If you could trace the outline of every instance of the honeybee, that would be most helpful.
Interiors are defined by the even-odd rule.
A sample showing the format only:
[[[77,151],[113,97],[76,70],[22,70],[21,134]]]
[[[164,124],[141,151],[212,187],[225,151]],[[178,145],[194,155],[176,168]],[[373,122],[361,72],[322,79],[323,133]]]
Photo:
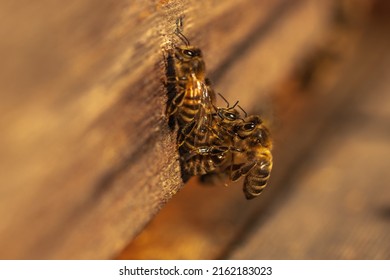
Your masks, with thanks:
[[[201,50],[197,47],[191,46],[188,40],[181,32],[181,18],[177,21],[175,34],[182,40],[185,45],[181,46],[175,46],[172,54],[173,60],[174,76],[168,77],[168,88],[174,88],[176,92],[172,100],[168,103],[167,112],[168,116],[174,115],[179,126],[178,139],[179,150],[183,160],[185,170],[191,175],[196,175],[208,172],[213,169],[216,162],[222,161],[225,148],[218,145],[217,136],[213,131],[213,116],[216,112],[214,107],[215,97],[215,93],[209,81],[205,76],[205,64],[203,59]],[[200,153],[192,153],[197,150]]]
[[[203,117],[200,111],[203,106],[203,111],[208,111],[215,99],[214,91],[211,91],[209,86],[207,84],[205,76],[205,64],[203,59],[201,50],[197,47],[191,46],[187,38],[180,32],[181,22],[181,18],[179,18],[176,24],[175,34],[182,40],[185,45],[179,46],[175,46],[172,54],[173,60],[174,76],[168,77],[168,87],[175,89],[175,95],[169,103],[167,109],[167,116],[175,115],[177,121],[182,130],[188,133],[191,132],[190,127],[194,128],[195,124],[200,117]]]
[[[244,119],[241,119],[237,111],[232,112],[223,107],[218,109],[220,116],[215,123],[219,125],[224,124],[220,127],[225,137],[223,143],[225,144],[224,157],[224,161],[215,168],[213,172],[209,172],[200,179],[204,181],[215,181],[214,177],[222,178],[221,174],[227,175],[231,181],[237,181],[241,178],[244,177],[243,191],[247,199],[252,199],[261,194],[261,193],[266,186],[271,172],[273,163],[271,149],[272,151],[272,142],[268,128],[263,123],[262,119],[257,115],[246,116]],[[214,153],[219,151],[212,150]]]
[[[235,182],[243,176],[245,176],[243,188],[244,193],[247,199],[252,199],[260,194],[266,186],[272,169],[273,163],[271,151],[272,147],[272,143],[269,131],[258,115],[252,115],[243,119],[243,122],[236,124],[233,130],[236,136],[234,140],[234,159],[232,165],[225,169],[230,173],[230,179]]]
[[[167,116],[174,116],[179,127],[178,134],[178,143],[181,161],[185,171],[190,175],[221,174],[228,174],[232,182],[244,177],[243,191],[247,199],[251,199],[259,195],[267,184],[272,168],[272,143],[269,132],[259,116],[255,115],[247,116],[246,112],[238,105],[238,101],[230,107],[229,102],[221,95],[228,107],[219,107],[215,106],[216,95],[209,80],[205,76],[205,64],[200,49],[190,45],[189,41],[181,32],[181,18],[177,21],[175,34],[181,39],[184,45],[174,47],[170,55],[172,57],[174,74],[168,76],[167,83],[168,89],[174,89],[174,96],[168,101]],[[241,117],[240,113],[235,109],[237,105],[245,114],[245,118]]]
[[[199,127],[192,132],[185,143],[183,150],[185,155],[183,158],[185,170],[193,175],[204,175],[212,172],[224,164],[231,151],[234,150],[232,140],[233,134],[234,136],[233,128],[237,121],[241,120],[238,112],[235,108],[238,103],[237,101],[232,107],[229,107],[229,103],[227,103],[227,108],[217,107],[213,104],[212,105],[214,109],[211,114],[207,112],[208,118],[212,123],[205,123],[203,118],[200,118],[197,123]]]

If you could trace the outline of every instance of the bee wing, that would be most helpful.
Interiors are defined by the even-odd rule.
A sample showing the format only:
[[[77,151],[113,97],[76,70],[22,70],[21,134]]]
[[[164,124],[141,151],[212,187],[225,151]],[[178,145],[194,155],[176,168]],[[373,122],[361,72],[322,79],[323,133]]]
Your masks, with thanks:
[[[196,80],[194,90],[198,92],[195,93],[200,95],[200,105],[198,113],[196,117],[195,135],[194,140],[194,144],[197,148],[202,145],[208,145],[211,138],[213,134],[212,132],[213,118],[213,114],[215,110],[213,104],[214,93],[212,89],[207,85],[201,81]]]

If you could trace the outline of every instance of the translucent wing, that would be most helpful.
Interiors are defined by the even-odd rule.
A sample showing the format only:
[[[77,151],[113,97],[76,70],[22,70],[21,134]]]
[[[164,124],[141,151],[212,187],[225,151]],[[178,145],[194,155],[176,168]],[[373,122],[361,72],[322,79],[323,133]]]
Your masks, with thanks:
[[[215,111],[213,104],[215,98],[215,94],[211,87],[204,82],[194,78],[194,93],[200,97],[200,104],[198,113],[195,119],[196,123],[194,129],[195,136],[194,139],[194,146],[198,147],[206,145],[210,145],[213,137],[212,127],[213,125],[213,115]]]

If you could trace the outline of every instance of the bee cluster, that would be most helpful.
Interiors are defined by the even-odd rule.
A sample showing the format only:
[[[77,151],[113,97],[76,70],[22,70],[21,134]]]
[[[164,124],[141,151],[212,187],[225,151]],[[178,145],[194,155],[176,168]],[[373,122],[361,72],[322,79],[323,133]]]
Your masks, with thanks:
[[[173,72],[167,76],[167,88],[174,91],[173,97],[168,100],[167,111],[167,116],[173,116],[179,126],[178,137],[178,145],[182,163],[185,172],[190,175],[216,174],[220,176],[227,176],[232,182],[244,177],[243,191],[247,199],[251,199],[259,195],[265,187],[269,178],[272,167],[272,156],[271,152],[272,144],[269,131],[258,115],[248,115],[238,104],[238,100],[232,107],[223,96],[219,95],[226,103],[227,107],[216,107],[216,94],[205,74],[205,64],[200,49],[190,45],[189,40],[181,33],[179,23],[175,33],[185,44],[181,46],[175,46],[171,51],[170,56],[173,62]],[[240,108],[244,115],[243,117],[236,108]]]

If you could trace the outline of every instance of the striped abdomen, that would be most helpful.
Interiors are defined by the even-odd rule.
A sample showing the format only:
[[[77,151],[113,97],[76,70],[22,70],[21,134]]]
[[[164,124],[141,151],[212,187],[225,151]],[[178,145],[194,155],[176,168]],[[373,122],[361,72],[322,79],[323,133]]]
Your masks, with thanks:
[[[253,167],[247,174],[244,181],[243,190],[245,195],[247,199],[252,199],[257,196],[260,195],[263,190],[266,186],[272,169],[272,156],[269,151],[263,154],[260,158],[255,161],[255,165]]]

